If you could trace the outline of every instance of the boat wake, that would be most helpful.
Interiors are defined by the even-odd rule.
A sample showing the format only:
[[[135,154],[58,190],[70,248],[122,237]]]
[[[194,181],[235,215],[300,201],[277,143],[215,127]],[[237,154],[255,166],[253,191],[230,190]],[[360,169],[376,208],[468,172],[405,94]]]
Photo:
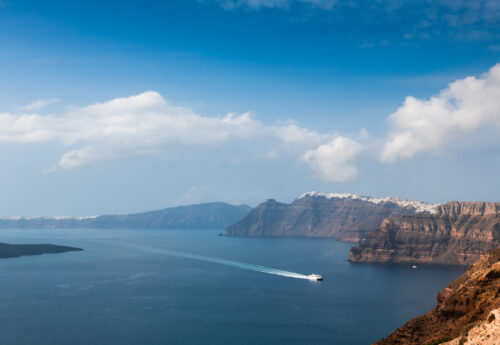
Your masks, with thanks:
[[[237,261],[218,258],[169,250],[136,244],[120,244],[120,245],[128,248],[150,253],[183,258],[214,263],[238,268],[248,270],[291,278],[302,279],[317,281],[322,280],[321,276],[316,274],[306,275],[264,266],[251,264]]]

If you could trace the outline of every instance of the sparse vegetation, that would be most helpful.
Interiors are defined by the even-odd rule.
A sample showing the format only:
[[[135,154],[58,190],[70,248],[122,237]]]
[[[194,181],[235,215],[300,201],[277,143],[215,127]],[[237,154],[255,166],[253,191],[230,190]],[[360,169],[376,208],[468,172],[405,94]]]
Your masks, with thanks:
[[[445,338],[440,338],[432,341],[424,345],[438,345],[449,341],[453,339],[447,337]]]
[[[461,336],[463,337],[467,337],[468,333],[473,327],[477,325],[477,322],[473,322],[464,326],[461,332]]]
[[[462,337],[459,342],[459,345],[464,345],[467,340],[468,332],[479,323],[477,322],[472,322],[463,327],[461,334]]]

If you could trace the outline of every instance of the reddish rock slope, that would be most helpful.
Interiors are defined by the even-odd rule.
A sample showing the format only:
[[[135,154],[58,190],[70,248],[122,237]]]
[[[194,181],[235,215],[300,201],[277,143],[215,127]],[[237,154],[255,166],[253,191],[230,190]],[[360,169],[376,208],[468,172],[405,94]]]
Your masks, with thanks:
[[[438,305],[426,314],[411,320],[386,338],[375,343],[379,345],[425,345],[434,342],[449,340],[458,338],[466,340],[469,330],[479,323],[492,322],[491,313],[500,307],[500,249],[495,249],[485,255],[468,269],[464,274],[450,284],[437,295]],[[475,329],[479,332],[488,332],[483,326],[483,331]],[[498,340],[495,344],[500,344],[500,338]]]

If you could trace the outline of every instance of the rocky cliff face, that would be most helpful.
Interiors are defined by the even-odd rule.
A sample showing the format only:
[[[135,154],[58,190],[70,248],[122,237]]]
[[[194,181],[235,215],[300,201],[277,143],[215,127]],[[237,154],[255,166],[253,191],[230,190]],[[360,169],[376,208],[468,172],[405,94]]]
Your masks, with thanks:
[[[434,211],[434,205],[392,198],[375,198],[365,197],[349,194],[326,194],[311,192],[303,195],[290,204],[280,203],[273,200],[269,200],[261,204],[248,213],[243,219],[226,229],[226,234],[230,236],[259,236],[304,237],[332,237],[345,242],[356,242],[367,234],[378,229],[383,219],[389,217],[395,217],[418,212],[430,212]]]
[[[494,309],[488,316],[486,320],[471,325],[470,328],[462,332],[464,334],[452,340],[444,343],[441,345],[498,345],[500,342],[500,309]]]
[[[490,338],[498,333],[499,325],[497,310],[500,306],[500,248],[487,253],[461,276],[450,284],[437,295],[438,305],[427,313],[410,321],[386,338],[375,343],[379,345],[419,345],[445,343],[450,340],[452,345],[461,344],[500,344],[500,338]],[[490,343],[480,341],[474,342],[474,340],[487,339],[496,341]]]
[[[488,202],[459,202],[453,201],[440,206],[436,208],[435,215],[438,217],[446,217],[455,218],[461,216],[494,216],[500,214],[500,203]]]
[[[468,265],[476,261],[484,253],[500,245],[500,203],[482,202],[451,202],[438,206],[434,214],[424,214],[408,216],[384,220],[379,230],[368,235],[365,240],[360,242],[359,247],[351,249],[350,260],[354,262],[387,262],[404,263],[402,262],[453,264]]]

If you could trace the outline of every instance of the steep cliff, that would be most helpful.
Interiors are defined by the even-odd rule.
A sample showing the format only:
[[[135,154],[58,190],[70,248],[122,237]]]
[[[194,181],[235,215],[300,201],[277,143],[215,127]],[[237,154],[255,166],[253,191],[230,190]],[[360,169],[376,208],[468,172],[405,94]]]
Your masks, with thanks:
[[[435,205],[393,198],[375,198],[359,196],[352,194],[332,194],[312,192],[302,195],[290,204],[280,203],[273,200],[269,200],[261,204],[248,213],[243,219],[226,229],[226,235],[234,236],[328,237],[332,237],[345,242],[356,242],[368,233],[377,230],[384,218],[393,217],[420,212],[434,212]]]
[[[386,338],[375,343],[379,345],[419,345],[444,343],[451,340],[451,344],[488,344],[484,341],[473,342],[474,339],[489,338],[498,333],[498,314],[497,310],[500,306],[500,247],[484,255],[461,276],[450,284],[437,295],[438,305],[427,313],[408,322]],[[500,339],[498,339],[490,344],[500,344]]]
[[[366,239],[360,242],[359,247],[351,249],[350,260],[354,262],[387,262],[404,263],[402,262],[453,264],[468,265],[474,262],[484,253],[500,245],[500,203],[486,202],[451,202],[438,206],[434,214],[425,214],[406,216],[384,220],[379,230],[367,235]]]

